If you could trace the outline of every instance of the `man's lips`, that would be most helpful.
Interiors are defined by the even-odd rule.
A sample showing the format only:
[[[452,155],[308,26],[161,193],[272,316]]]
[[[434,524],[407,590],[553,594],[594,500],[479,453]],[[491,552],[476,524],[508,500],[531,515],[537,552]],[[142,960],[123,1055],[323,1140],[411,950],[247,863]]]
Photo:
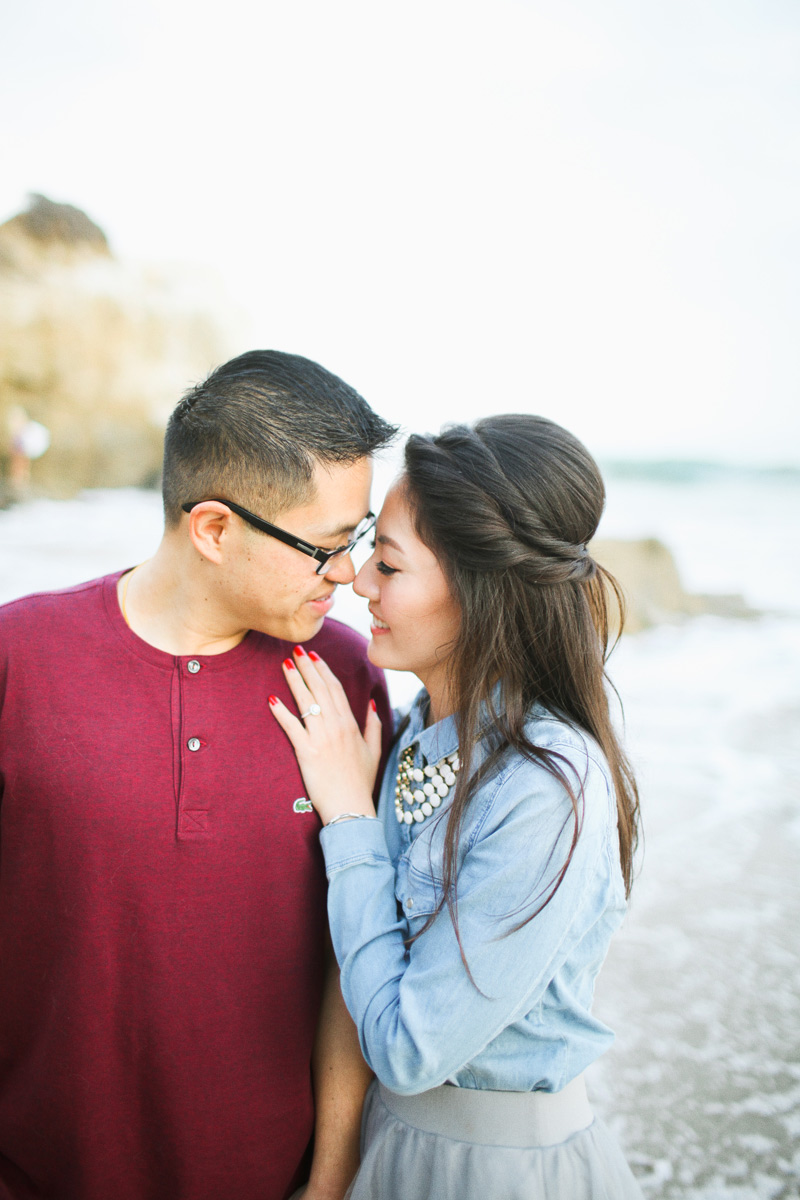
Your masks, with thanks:
[[[334,592],[329,592],[322,596],[310,600],[307,602],[320,612],[327,612],[333,606],[334,600]]]

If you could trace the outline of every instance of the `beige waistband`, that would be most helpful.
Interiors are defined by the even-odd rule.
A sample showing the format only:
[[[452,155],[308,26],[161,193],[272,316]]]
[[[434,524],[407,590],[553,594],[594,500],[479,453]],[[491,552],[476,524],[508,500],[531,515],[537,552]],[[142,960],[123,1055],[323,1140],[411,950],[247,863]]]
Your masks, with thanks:
[[[378,1084],[379,1095],[386,1108],[397,1118],[410,1126],[458,1141],[523,1148],[555,1145],[591,1125],[593,1117],[586,1092],[585,1081],[581,1074],[558,1093],[492,1091],[444,1085],[417,1095],[399,1095]]]

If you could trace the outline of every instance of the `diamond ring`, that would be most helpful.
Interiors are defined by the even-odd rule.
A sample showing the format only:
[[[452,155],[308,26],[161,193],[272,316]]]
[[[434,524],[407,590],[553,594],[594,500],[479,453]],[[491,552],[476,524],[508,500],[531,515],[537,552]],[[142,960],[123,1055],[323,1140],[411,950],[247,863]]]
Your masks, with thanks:
[[[305,713],[300,715],[300,720],[305,720],[307,716],[316,715],[320,715],[321,711],[321,706],[315,703],[310,706],[309,710]]]

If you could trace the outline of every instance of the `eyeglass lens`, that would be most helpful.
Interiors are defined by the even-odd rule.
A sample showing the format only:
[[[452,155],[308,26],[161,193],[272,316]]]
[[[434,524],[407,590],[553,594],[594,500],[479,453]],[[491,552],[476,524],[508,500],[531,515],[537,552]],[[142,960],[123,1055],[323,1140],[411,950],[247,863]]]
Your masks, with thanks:
[[[366,534],[370,532],[375,523],[374,515],[363,519],[356,528],[349,543],[333,553],[318,570],[316,574],[325,575],[332,568],[343,555],[348,554],[353,558],[354,565],[357,570],[369,555],[371,548],[368,541],[364,540]]]

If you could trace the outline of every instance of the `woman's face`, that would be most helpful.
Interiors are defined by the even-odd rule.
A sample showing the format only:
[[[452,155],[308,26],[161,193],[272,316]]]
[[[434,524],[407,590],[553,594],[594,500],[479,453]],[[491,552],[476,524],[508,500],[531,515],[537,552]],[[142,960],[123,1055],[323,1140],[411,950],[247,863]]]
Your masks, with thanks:
[[[450,593],[446,579],[433,552],[418,538],[407,503],[404,484],[401,479],[391,487],[377,521],[374,552],[358,573],[353,589],[369,601],[372,638],[368,652],[371,662],[383,668],[411,671],[418,676],[429,692],[435,713],[444,701],[446,666],[460,623],[459,608]]]

